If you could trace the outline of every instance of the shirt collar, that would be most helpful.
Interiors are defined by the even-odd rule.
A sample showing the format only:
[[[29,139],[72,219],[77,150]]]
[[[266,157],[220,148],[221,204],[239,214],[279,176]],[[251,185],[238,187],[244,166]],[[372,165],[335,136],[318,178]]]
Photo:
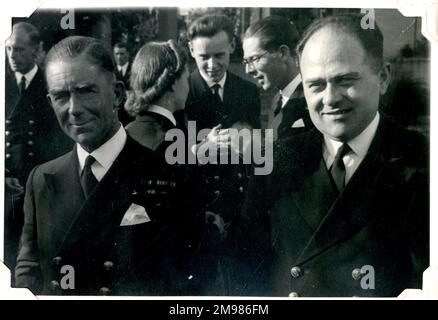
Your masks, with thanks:
[[[361,158],[364,158],[366,155],[377,130],[379,122],[380,116],[378,111],[374,118],[371,122],[359,135],[347,142],[352,151]],[[332,140],[326,136],[324,136],[325,145],[330,155],[334,158],[338,150],[343,143],[339,141]]]
[[[125,72],[128,66],[129,62],[128,62],[123,65],[119,65],[116,67],[120,70],[123,70]]]
[[[207,84],[210,89],[214,84],[219,84],[221,88],[219,89],[224,89],[224,85],[227,77],[227,72],[225,72],[223,77],[222,78],[219,82],[213,82],[208,79],[204,76],[202,72],[200,72],[201,76]]]
[[[290,99],[294,93],[295,91],[301,83],[301,77],[299,73],[284,89],[280,90],[280,93],[284,102]]]
[[[77,143],[77,152],[79,163],[80,170],[81,172],[85,164],[85,161],[88,155],[93,156],[99,164],[107,170],[109,169],[115,160],[122,150],[125,144],[127,139],[127,135],[125,130],[121,124],[115,135],[97,149],[90,153],[83,149],[81,145]]]
[[[19,85],[21,81],[22,76],[24,76],[26,80],[26,89],[35,76],[38,70],[38,68],[36,64],[35,64],[33,68],[28,72],[25,74],[23,74],[19,72],[15,72],[15,75],[18,86]]]
[[[157,105],[150,105],[147,110],[149,112],[151,112],[159,114],[171,121],[174,126],[176,126],[176,120],[172,112],[165,108]]]

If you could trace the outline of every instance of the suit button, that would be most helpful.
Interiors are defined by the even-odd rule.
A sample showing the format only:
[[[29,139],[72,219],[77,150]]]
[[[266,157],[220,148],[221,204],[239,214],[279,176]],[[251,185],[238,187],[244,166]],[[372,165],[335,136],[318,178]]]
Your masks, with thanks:
[[[32,140],[28,140],[30,141],[27,141],[27,144],[30,146],[34,145],[34,142]]]
[[[8,119],[4,122],[6,122],[6,124],[11,124],[11,120]]]
[[[360,268],[356,268],[354,269],[353,269],[351,274],[353,279],[355,280],[359,280],[362,276],[362,273]]]
[[[296,266],[295,266],[293,267],[292,267],[290,271],[291,275],[293,278],[297,278],[301,276],[302,275],[302,271],[300,267]]]
[[[5,135],[7,136],[10,135],[10,131],[5,131]]]
[[[34,155],[34,153],[33,152],[29,152],[28,155],[29,157],[33,157]]]
[[[239,190],[242,194],[244,191],[244,190],[243,186],[241,186],[240,185]]]
[[[103,265],[105,270],[108,271],[109,271],[114,267],[114,263],[111,261],[105,261]]]
[[[33,131],[29,131],[28,134],[29,136],[33,136],[34,134],[34,132]]]
[[[8,159],[12,156],[10,155],[12,154],[8,153],[5,155],[6,159]]]
[[[11,143],[10,142],[6,142],[6,147],[10,147],[11,145]]]
[[[50,288],[54,291],[58,290],[60,287],[60,285],[58,281],[54,280],[53,279],[50,283]]]
[[[214,191],[215,196],[219,196],[221,192],[219,190],[215,190],[217,191]]]
[[[299,297],[299,294],[296,292],[293,292],[289,293],[289,295],[290,298],[295,298]]]
[[[237,176],[240,180],[243,176],[242,173],[239,172],[237,175]]]
[[[102,295],[106,296],[111,294],[111,290],[110,289],[106,287],[103,287],[99,289],[99,294]]]
[[[62,260],[62,257],[58,256],[57,256],[52,259],[52,263],[57,266],[59,266]]]
[[[214,180],[217,181],[221,180],[220,179],[220,177],[216,175],[215,177],[214,175]]]
[[[32,125],[36,122],[33,120],[29,120],[28,123]]]

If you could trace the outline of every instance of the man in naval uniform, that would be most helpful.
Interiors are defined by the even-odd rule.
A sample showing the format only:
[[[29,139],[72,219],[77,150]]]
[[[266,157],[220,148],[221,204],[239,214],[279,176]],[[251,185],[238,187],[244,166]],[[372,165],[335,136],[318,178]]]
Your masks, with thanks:
[[[30,288],[34,293],[45,294],[106,295],[162,295],[199,294],[201,280],[196,270],[205,269],[198,242],[203,236],[204,215],[200,209],[187,207],[197,204],[190,191],[194,187],[183,174],[166,165],[161,158],[129,137],[117,117],[117,107],[122,96],[123,86],[115,80],[114,70],[115,66],[111,53],[101,41],[87,37],[68,37],[54,46],[46,57],[46,75],[50,100],[61,127],[76,143],[72,151],[56,159],[35,167],[30,174],[27,184],[24,207],[25,219],[16,269],[16,286]]]

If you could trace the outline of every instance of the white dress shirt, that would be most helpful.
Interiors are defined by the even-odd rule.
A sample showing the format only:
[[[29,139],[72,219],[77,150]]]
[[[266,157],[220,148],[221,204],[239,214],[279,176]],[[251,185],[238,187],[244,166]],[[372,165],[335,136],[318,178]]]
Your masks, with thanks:
[[[212,91],[213,93],[213,89],[211,89],[214,85],[219,84],[220,86],[219,90],[218,92],[221,99],[223,102],[224,91],[224,87],[227,76],[227,73],[225,73],[221,80],[218,82],[212,82],[209,80],[200,72],[201,76],[207,84],[208,86]]]
[[[26,80],[26,84],[25,88],[27,89],[31,81],[32,81],[36,74],[38,70],[38,68],[36,64],[34,66],[28,73],[24,74],[23,74],[19,72],[15,72],[16,82],[17,80],[17,86],[20,87],[22,76],[24,76]]]
[[[118,71],[123,75],[121,76],[125,76],[125,74],[126,74],[129,63],[128,61],[127,63],[126,63],[122,66],[117,65]]]
[[[365,157],[377,130],[380,117],[378,111],[371,122],[358,136],[347,142],[352,151],[351,151],[342,158],[346,169],[345,178],[345,184],[347,184]],[[325,161],[328,169],[332,166],[336,153],[343,143],[342,142],[333,140],[326,136],[324,136],[323,155]]]
[[[119,129],[115,135],[97,149],[90,153],[85,150],[77,143],[77,152],[79,163],[80,174],[84,167],[87,156],[91,155],[97,160],[92,164],[91,169],[96,179],[100,181],[108,171],[113,163],[120,153],[125,145],[127,139],[127,135],[125,130],[121,124]]]

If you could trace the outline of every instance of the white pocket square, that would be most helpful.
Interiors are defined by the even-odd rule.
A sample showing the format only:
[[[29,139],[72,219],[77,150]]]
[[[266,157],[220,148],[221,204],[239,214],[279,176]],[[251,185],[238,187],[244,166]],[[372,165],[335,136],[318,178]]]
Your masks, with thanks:
[[[292,124],[291,128],[296,128],[305,127],[305,126],[304,122],[302,118],[301,118],[297,120]]]
[[[124,215],[120,225],[121,226],[137,225],[138,224],[150,222],[151,220],[147,213],[145,208],[142,206],[132,203],[130,207],[129,207]]]

